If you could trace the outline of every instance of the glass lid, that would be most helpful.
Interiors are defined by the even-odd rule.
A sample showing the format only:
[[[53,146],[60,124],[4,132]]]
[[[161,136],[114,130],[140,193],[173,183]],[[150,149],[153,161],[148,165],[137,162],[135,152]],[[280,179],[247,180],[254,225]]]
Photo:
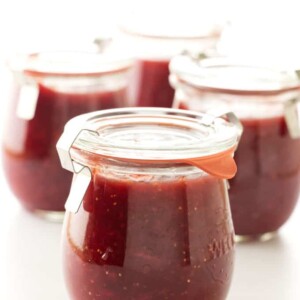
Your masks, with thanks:
[[[170,70],[173,75],[179,82],[183,82],[199,88],[225,91],[229,93],[244,92],[248,94],[263,93],[270,94],[299,89],[300,85],[296,72],[292,70],[284,70],[252,65],[239,61],[235,61],[225,58],[220,57],[216,58],[199,59],[188,55],[180,55],[171,60],[170,66]]]
[[[52,52],[33,53],[28,55],[18,55],[14,57],[9,61],[9,65],[12,70],[18,72],[23,72],[30,75],[43,76],[73,76],[96,75],[106,73],[117,72],[128,68],[131,66],[132,62],[131,58],[127,56],[113,55],[109,53],[87,52],[76,51],[72,52],[66,51],[56,51]]]
[[[235,125],[226,121],[222,118],[218,118],[205,114],[181,110],[154,108],[127,108],[102,111],[87,114],[76,117],[67,123],[65,130],[67,132],[73,128],[88,129],[81,132],[73,145],[76,148],[93,153],[99,154],[104,156],[138,160],[174,160],[210,156],[228,150],[236,145],[238,137],[237,129]]]
[[[73,162],[81,155],[85,156],[90,155],[91,159],[101,161],[102,157],[125,162],[158,164],[165,163],[182,163],[195,166],[210,174],[224,178],[232,178],[236,172],[236,167],[233,157],[242,130],[238,123],[231,123],[222,118],[216,117],[212,115],[182,110],[158,108],[123,108],[106,110],[85,114],[71,119],[66,125],[64,131],[57,144],[58,151],[62,166],[67,170],[74,171]]]

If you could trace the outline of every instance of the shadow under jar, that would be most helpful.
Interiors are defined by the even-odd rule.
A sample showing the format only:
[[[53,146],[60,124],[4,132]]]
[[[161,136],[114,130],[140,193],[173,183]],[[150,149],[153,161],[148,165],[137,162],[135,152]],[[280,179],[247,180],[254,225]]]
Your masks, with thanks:
[[[70,297],[77,300],[94,299],[140,299],[225,299],[230,285],[233,268],[234,252],[234,234],[229,205],[225,178],[233,177],[237,169],[233,157],[238,137],[238,130],[234,125],[219,118],[206,119],[204,115],[180,110],[152,108],[110,110],[83,115],[69,121],[57,146],[63,167],[75,173],[71,190],[66,206],[67,212],[65,216],[63,232],[63,262],[65,279]]]
[[[125,24],[121,26],[118,34],[114,39],[112,43],[112,47],[117,49],[121,48],[124,52],[127,47],[130,53],[135,59],[133,65],[133,70],[130,82],[130,97],[136,106],[145,107],[171,107],[174,99],[174,90],[169,83],[168,79],[169,75],[169,62],[172,57],[186,51],[199,53],[214,49],[219,39],[221,32],[221,26],[214,24],[199,25],[197,31],[193,22],[194,27],[184,31],[179,27],[178,23],[176,28],[173,27],[161,26],[155,29],[152,18],[150,28],[144,28],[140,26],[145,22],[129,25]],[[183,27],[181,23],[180,27]]]
[[[300,178],[300,146],[297,103],[299,95],[299,82],[295,73],[267,68],[245,65],[222,58],[214,58],[198,61],[186,56],[179,56],[171,62],[171,81],[176,88],[174,107],[178,107],[198,111],[229,110],[235,113],[243,125],[244,129],[235,158],[238,168],[237,175],[230,182],[229,194],[235,232],[238,240],[260,239],[264,240],[272,237],[275,233],[288,219],[293,211],[299,196]]]
[[[5,176],[14,194],[25,208],[45,218],[52,220],[62,219],[65,202],[69,192],[72,178],[71,174],[61,169],[55,146],[66,122],[71,118],[80,114],[103,109],[124,107],[129,106],[127,95],[128,76],[130,65],[129,60],[94,53],[68,52],[35,53],[24,57],[18,56],[10,62],[10,67],[13,73],[13,83],[10,107],[3,137],[3,164]]]

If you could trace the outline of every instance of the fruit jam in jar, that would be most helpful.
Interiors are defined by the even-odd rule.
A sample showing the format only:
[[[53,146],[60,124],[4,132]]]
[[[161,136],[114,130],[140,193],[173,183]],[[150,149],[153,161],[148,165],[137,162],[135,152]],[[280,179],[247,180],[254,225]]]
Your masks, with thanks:
[[[125,107],[129,106],[127,91],[129,69],[131,65],[129,60],[117,58],[95,53],[67,52],[51,52],[47,53],[39,53],[13,59],[10,64],[14,76],[11,103],[3,138],[3,160],[4,172],[8,182],[14,194],[25,208],[46,218],[55,220],[62,217],[65,202],[68,195],[72,177],[69,173],[61,169],[55,146],[66,122],[74,116],[92,111],[113,108]]]
[[[57,146],[63,167],[74,172],[73,184],[67,201],[63,232],[63,262],[65,279],[70,298],[78,300],[93,299],[150,299],[225,299],[229,289],[233,269],[234,251],[234,233],[228,199],[226,179],[234,176],[237,168],[232,156],[237,144],[238,134],[237,127],[223,119],[174,109],[136,108],[108,110],[79,116],[68,122]]]
[[[230,185],[229,195],[234,225],[238,240],[260,239],[264,240],[273,236],[277,231],[288,219],[293,211],[299,197],[300,179],[300,137],[297,106],[300,88],[298,78],[294,72],[243,64],[223,58],[212,58],[198,61],[187,56],[179,56],[171,62],[172,73],[170,80],[176,88],[174,106],[197,111],[208,111],[216,109],[233,111],[243,125],[244,129],[235,158],[238,168],[236,177],[229,181]]]

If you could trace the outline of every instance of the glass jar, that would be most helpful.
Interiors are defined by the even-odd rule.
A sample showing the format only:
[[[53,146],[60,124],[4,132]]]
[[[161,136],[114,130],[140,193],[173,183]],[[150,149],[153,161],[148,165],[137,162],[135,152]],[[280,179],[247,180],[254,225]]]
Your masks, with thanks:
[[[187,56],[179,56],[171,62],[171,81],[176,90],[174,106],[197,111],[209,111],[210,109],[229,110],[235,113],[243,125],[244,131],[235,157],[238,168],[238,172],[234,179],[230,180],[230,188],[229,193],[234,225],[238,240],[257,239],[266,239],[272,237],[277,230],[287,221],[295,207],[299,195],[300,155],[300,146],[298,118],[298,101],[300,88],[298,78],[294,72],[247,65],[224,58],[214,58],[198,61]]]
[[[178,26],[178,21],[176,21],[176,26],[171,26],[174,22],[168,25],[165,23],[157,28],[155,28],[152,19],[150,27],[144,26],[143,21],[139,23],[135,20],[134,24],[122,24],[119,29],[118,33],[113,40],[111,47],[113,49],[122,49],[122,51],[127,51],[135,58],[130,85],[130,97],[136,106],[149,107],[171,107],[174,97],[174,90],[170,85],[168,80],[169,72],[169,62],[172,57],[185,51],[201,53],[215,48],[217,42],[221,34],[221,26],[214,23],[204,24],[199,23],[190,25],[195,27],[184,29],[184,25]]]
[[[227,186],[224,178],[231,178],[237,172],[233,156],[237,141],[238,130],[234,125],[220,118],[179,110],[156,108],[135,108],[110,110],[82,115],[68,122],[57,146],[61,161],[63,167],[75,173],[70,193],[66,205],[67,212],[65,216],[63,234],[63,259],[65,279],[71,299],[84,300],[88,298],[107,299],[225,299],[230,284],[233,267],[234,253],[233,229],[227,194]]]
[[[128,74],[131,63],[128,59],[112,57],[94,53],[72,52],[47,52],[15,57],[10,63],[10,67],[13,73],[13,84],[9,114],[5,124],[5,129],[3,139],[3,167],[8,182],[14,194],[25,208],[42,216],[53,220],[61,219],[72,178],[69,173],[61,169],[55,146],[66,122],[71,118],[79,114],[102,109],[124,107],[130,104],[127,96]]]

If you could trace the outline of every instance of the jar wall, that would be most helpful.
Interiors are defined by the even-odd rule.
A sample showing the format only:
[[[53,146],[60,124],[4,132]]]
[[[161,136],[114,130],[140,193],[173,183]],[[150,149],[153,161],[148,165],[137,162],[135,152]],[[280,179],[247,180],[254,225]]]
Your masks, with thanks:
[[[225,299],[228,291],[232,275],[234,250],[233,235],[234,235],[226,188],[223,180],[199,172],[191,176],[182,174],[163,176],[158,175],[134,174],[126,176],[107,173],[100,166],[100,170],[93,170],[92,181],[77,214],[66,213],[63,234],[63,250],[64,272],[68,290],[72,299],[81,300],[93,297],[100,299],[125,299]]]
[[[285,120],[283,116],[266,119],[251,120],[243,119],[241,121],[244,127],[244,132],[242,137],[235,157],[238,167],[236,178],[230,180],[230,189],[229,193],[231,206],[236,233],[242,235],[257,235],[277,231],[288,219],[292,213],[299,197],[300,181],[300,161],[299,157],[300,149],[300,140],[291,138],[289,134]]]
[[[238,168],[235,178],[230,180],[230,188],[229,193],[233,220],[236,234],[244,236],[254,236],[277,231],[288,219],[292,213],[299,197],[300,179],[300,140],[292,138],[287,127],[284,112],[284,102],[298,96],[298,92],[284,93],[276,96],[248,95],[212,92],[197,89],[183,87],[179,88],[174,106],[199,111],[206,111],[217,107],[234,112],[239,117],[244,129],[235,157]]]
[[[25,208],[34,211],[38,210],[45,211],[63,211],[65,201],[68,195],[71,182],[71,175],[66,171],[61,169],[55,146],[66,122],[71,118],[79,114],[102,109],[121,107],[129,105],[127,94],[127,71],[117,75],[112,74],[96,78],[83,77],[75,79],[56,76],[30,79],[38,83],[39,93],[34,118],[30,120],[20,118],[17,113],[22,85],[15,81],[10,101],[10,106],[3,136],[3,165],[6,178],[13,192]],[[118,84],[117,77],[122,76],[122,85]]]

